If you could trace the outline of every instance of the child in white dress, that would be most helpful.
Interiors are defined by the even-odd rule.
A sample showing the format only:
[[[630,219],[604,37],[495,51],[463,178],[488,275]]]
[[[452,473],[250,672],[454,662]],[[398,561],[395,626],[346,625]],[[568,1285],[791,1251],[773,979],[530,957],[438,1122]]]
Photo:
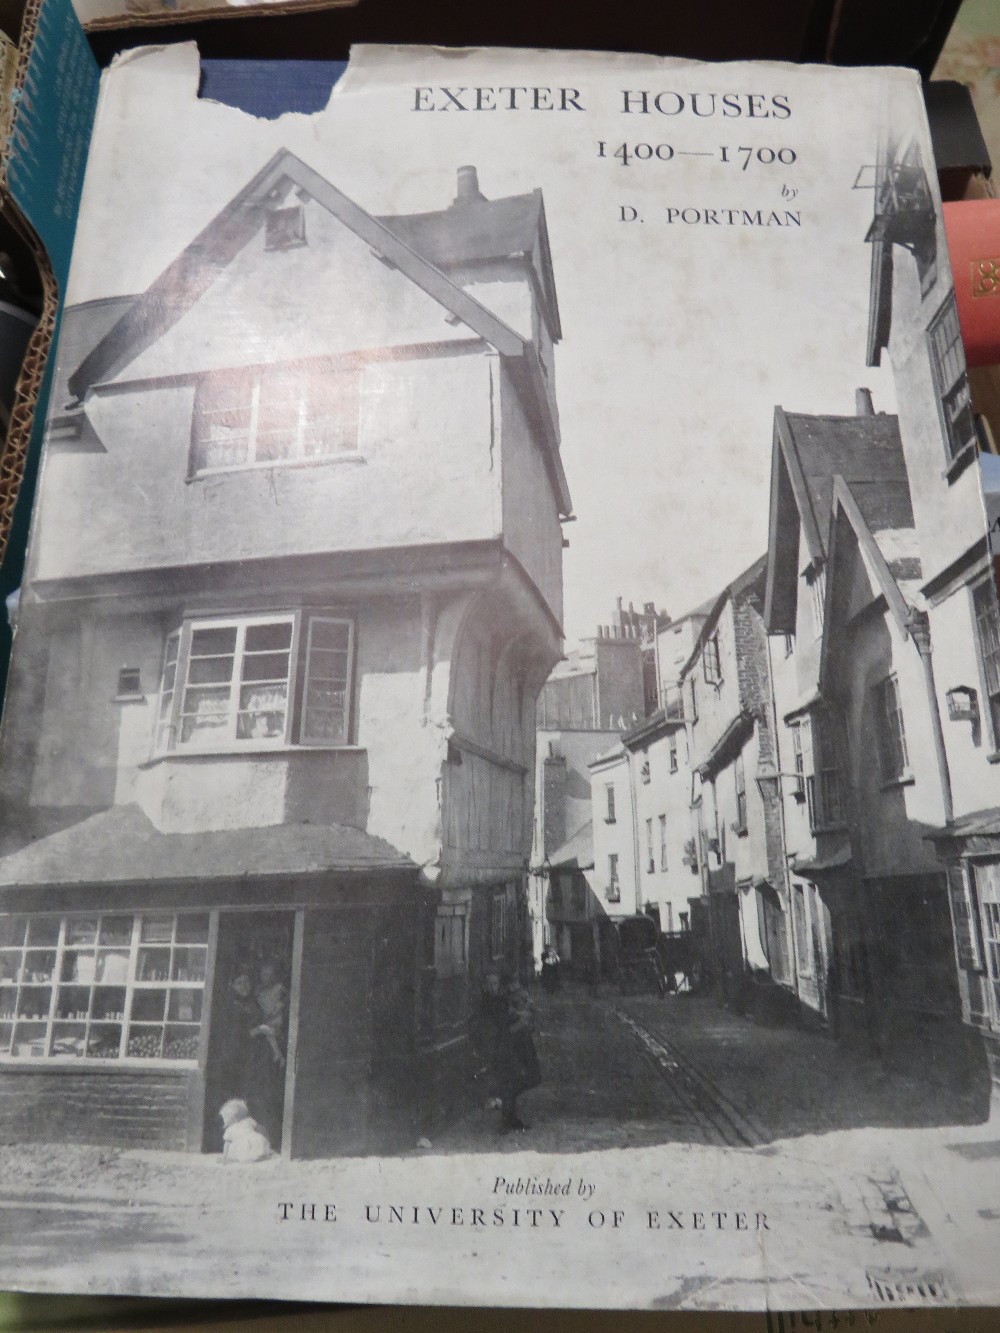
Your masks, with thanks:
[[[265,1131],[250,1116],[247,1104],[242,1099],[231,1099],[222,1106],[219,1113],[224,1129],[223,1139],[224,1143],[223,1159],[225,1163],[255,1163],[269,1158],[273,1153]]]

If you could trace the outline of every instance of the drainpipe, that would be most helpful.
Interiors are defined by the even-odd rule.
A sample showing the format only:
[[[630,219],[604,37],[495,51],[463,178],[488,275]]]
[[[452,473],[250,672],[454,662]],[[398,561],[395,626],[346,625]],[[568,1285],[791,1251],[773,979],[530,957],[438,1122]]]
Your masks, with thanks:
[[[913,609],[907,617],[906,626],[920,655],[932,726],[935,752],[940,780],[945,824],[951,823],[953,816],[952,787],[939,705],[936,691],[932,655],[929,619],[927,612]]]
[[[782,865],[782,886],[784,901],[782,915],[785,934],[786,951],[790,964],[791,981],[795,998],[801,1005],[799,966],[795,947],[794,932],[791,922],[792,910],[792,891],[789,861],[785,800],[781,776],[783,770],[781,738],[778,727],[777,702],[774,685],[773,652],[773,638],[767,635],[768,700],[769,724],[771,728],[773,761],[776,774],[776,797]]]
[[[627,746],[625,749],[632,828],[633,858],[633,868],[635,891],[635,901],[636,915],[642,911],[642,884],[639,855],[638,800],[638,795],[635,783],[635,771],[633,763],[634,756]]]

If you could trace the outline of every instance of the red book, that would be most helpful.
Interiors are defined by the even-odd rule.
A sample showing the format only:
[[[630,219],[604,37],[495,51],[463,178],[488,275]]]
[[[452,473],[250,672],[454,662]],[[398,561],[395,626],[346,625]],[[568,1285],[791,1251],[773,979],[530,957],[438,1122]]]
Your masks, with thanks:
[[[960,323],[968,366],[975,367],[1000,364],[1000,200],[989,199],[944,203],[943,213],[955,286]]]

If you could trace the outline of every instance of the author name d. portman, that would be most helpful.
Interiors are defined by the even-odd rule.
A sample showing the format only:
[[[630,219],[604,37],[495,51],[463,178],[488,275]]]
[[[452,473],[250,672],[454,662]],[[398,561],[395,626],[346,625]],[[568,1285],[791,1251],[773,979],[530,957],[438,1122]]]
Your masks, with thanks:
[[[691,206],[683,207],[668,206],[662,213],[663,220],[669,225],[771,228],[802,228],[801,214],[799,210],[772,210],[762,209],[750,210],[738,208],[700,207]],[[637,209],[631,205],[619,205],[619,220],[626,223],[642,221]]]

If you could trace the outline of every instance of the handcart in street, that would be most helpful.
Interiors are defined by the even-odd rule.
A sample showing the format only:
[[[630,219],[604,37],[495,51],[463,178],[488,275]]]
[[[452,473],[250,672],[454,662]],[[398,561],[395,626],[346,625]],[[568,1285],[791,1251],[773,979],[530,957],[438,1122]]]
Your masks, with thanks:
[[[700,934],[690,929],[661,933],[658,942],[658,952],[668,991],[674,993],[691,993],[699,990],[703,975],[702,951]]]
[[[617,971],[619,986],[623,993],[651,992],[662,996],[669,992],[668,978],[662,964],[658,947],[659,930],[653,917],[642,914],[613,920],[616,939]]]

